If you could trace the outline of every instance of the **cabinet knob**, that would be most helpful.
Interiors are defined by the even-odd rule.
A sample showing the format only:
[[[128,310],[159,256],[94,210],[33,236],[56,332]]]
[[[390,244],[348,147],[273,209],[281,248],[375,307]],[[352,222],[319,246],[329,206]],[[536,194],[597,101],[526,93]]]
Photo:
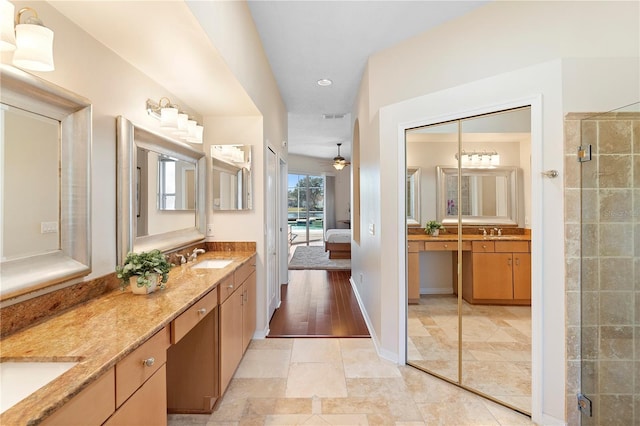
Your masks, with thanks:
[[[228,289],[232,289],[235,287],[233,286],[235,285],[231,284],[227,286]]]
[[[149,367],[153,366],[155,362],[155,359],[152,357],[149,358],[143,361],[143,365]]]
[[[448,244],[444,244],[444,248],[448,248]]]
[[[519,266],[520,264],[519,258],[516,258],[515,261],[516,266]]]
[[[202,308],[197,311],[197,312],[202,315],[204,315],[207,311],[207,309],[206,308]]]
[[[488,247],[484,244],[483,243],[482,248],[486,248],[485,249]]]

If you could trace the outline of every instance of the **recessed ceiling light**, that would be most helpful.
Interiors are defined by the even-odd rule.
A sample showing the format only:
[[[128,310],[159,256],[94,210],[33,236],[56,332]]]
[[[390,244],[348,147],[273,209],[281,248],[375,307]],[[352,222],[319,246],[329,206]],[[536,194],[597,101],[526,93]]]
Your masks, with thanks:
[[[320,86],[329,86],[333,83],[332,80],[328,79],[321,79],[317,81],[317,84]]]

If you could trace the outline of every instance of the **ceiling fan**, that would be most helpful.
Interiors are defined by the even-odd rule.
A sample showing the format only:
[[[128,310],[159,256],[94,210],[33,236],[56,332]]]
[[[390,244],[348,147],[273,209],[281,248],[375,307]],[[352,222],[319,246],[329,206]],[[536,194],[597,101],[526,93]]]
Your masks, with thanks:
[[[345,159],[345,158],[340,155],[340,147],[343,143],[337,143],[338,150],[338,154],[337,156],[333,158],[333,167],[337,170],[341,170],[346,166],[352,164]]]

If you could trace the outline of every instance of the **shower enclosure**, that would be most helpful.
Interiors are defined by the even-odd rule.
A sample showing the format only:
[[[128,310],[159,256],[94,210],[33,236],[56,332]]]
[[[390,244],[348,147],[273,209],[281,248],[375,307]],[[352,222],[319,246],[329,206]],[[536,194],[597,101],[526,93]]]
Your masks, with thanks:
[[[598,114],[571,114],[580,140],[574,159],[578,163],[580,208],[579,229],[580,234],[579,261],[580,278],[579,282],[580,318],[579,389],[576,406],[580,412],[574,416],[583,425],[635,425],[640,424],[640,306],[640,102],[610,112]]]

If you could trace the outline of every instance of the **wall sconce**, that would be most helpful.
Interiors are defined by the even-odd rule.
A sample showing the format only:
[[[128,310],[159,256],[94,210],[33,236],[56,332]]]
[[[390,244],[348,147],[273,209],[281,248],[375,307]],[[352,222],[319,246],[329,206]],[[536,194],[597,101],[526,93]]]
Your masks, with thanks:
[[[493,167],[500,165],[500,155],[495,151],[470,151],[462,150],[461,155],[461,167],[486,167],[488,168]],[[457,161],[458,159],[458,152],[454,156]]]
[[[0,10],[2,14],[0,25],[0,51],[14,51],[13,58],[13,63],[16,67],[36,71],[54,71],[53,50],[53,40],[54,34],[52,30],[44,26],[35,9],[28,7],[22,8],[15,16],[15,22],[12,21],[15,8],[8,0],[0,0]],[[33,16],[27,16],[23,24],[22,17],[29,13]]]
[[[169,132],[174,136],[179,138],[187,142],[201,144],[203,143],[203,133],[204,129],[202,125],[198,124],[195,120],[189,119],[188,114],[180,111],[178,105],[173,104],[169,98],[163,97],[157,102],[148,99],[146,103],[146,107],[148,114],[160,120],[160,127]]]

